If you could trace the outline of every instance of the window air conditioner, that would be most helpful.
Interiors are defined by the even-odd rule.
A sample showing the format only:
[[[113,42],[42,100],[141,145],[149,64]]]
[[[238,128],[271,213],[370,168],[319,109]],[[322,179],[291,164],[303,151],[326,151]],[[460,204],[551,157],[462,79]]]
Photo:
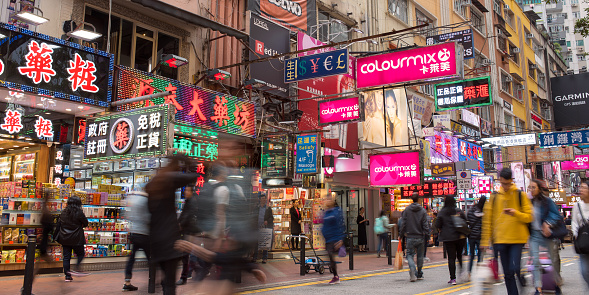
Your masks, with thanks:
[[[520,49],[516,47],[515,47],[511,49],[511,53],[520,53]]]
[[[538,98],[538,95],[534,93],[530,96],[533,98]]]
[[[523,85],[518,85],[517,88],[517,90],[524,90],[525,88],[525,86]]]
[[[489,65],[491,64],[491,60],[489,59],[483,59],[482,64],[485,65]]]
[[[535,36],[531,33],[527,34],[526,33],[526,38],[529,39],[533,39],[534,37]]]
[[[504,4],[504,10],[509,10],[510,9],[509,6],[510,5]]]
[[[529,65],[530,69],[536,69],[539,67],[535,64],[531,64]]]
[[[513,80],[514,79],[510,76],[507,76],[505,80],[507,82],[512,82]]]
[[[545,50],[546,49],[545,46],[538,46],[538,48],[537,46],[538,50]]]

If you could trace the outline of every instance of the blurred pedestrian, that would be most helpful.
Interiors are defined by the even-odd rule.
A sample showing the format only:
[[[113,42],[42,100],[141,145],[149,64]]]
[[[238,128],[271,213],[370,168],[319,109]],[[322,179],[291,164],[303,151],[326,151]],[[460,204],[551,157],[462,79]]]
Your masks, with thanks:
[[[346,229],[343,217],[342,211],[333,198],[328,198],[325,202],[325,213],[323,221],[322,233],[324,237],[330,261],[330,269],[334,275],[329,284],[338,284],[340,281],[337,269],[337,265],[334,257],[339,254],[340,248],[344,246],[343,241]]]
[[[85,256],[85,252],[84,245],[86,241],[84,233],[84,228],[88,226],[88,220],[82,210],[80,197],[72,196],[68,198],[66,209],[65,207],[60,216],[59,225],[58,242],[62,245],[63,261],[63,269],[65,276],[65,281],[69,282],[73,281],[72,276],[84,276],[89,275],[89,273],[81,271],[81,264]],[[75,270],[70,270],[70,262],[73,250],[78,259]]]
[[[374,228],[375,235],[376,233],[378,237],[377,258],[381,258],[381,249],[384,249],[386,254],[387,244],[387,235],[388,231],[393,225],[389,223],[389,219],[384,210],[381,210],[380,215],[375,219]]]
[[[463,222],[466,227],[466,217],[463,211],[456,207],[456,201],[454,195],[446,195],[443,208],[439,212],[436,222],[436,226],[439,230],[439,240],[444,243],[447,252],[448,266],[450,274],[450,279],[449,284],[456,285],[456,261],[458,258],[459,266],[459,273],[462,273],[463,264],[462,257],[463,250],[466,243],[466,235],[458,230],[460,222]]]
[[[430,226],[428,222],[428,218],[426,210],[418,203],[419,199],[419,195],[415,192],[411,198],[413,202],[402,213],[403,222],[401,226],[400,233],[406,240],[407,254],[407,261],[409,266],[410,282],[424,279],[422,270],[425,253],[424,249],[426,245],[424,237],[429,235]],[[417,268],[414,259],[415,254],[417,254]]]
[[[271,204],[264,193],[260,198],[260,203],[258,221],[258,227],[261,229],[273,229],[274,225],[274,219]],[[262,253],[262,262],[263,264],[267,263],[268,255],[268,250],[263,248]],[[259,250],[256,245],[256,250],[254,254],[254,262],[258,261],[257,260]],[[272,233],[271,242],[271,246],[273,239],[273,235]]]
[[[183,254],[174,249],[174,243],[181,238],[180,226],[177,219],[175,194],[176,190],[196,181],[198,174],[194,173],[184,173],[183,170],[189,168],[191,161],[188,157],[181,155],[174,155],[169,158],[167,165],[159,170],[150,182],[147,184],[145,189],[148,194],[148,207],[151,214],[150,225],[150,242],[151,258],[153,263],[158,263],[164,273],[163,288],[165,295],[176,295],[176,286],[175,281],[178,264]]]
[[[542,294],[542,266],[539,255],[541,246],[548,249],[554,272],[554,278],[556,285],[555,290],[555,294],[560,295],[561,291],[560,286],[562,283],[560,275],[560,257],[558,251],[559,247],[553,244],[560,243],[558,239],[549,238],[551,234],[551,227],[557,224],[562,218],[554,201],[548,197],[548,189],[543,182],[533,178],[528,189],[533,198],[532,201],[534,215],[534,219],[531,225],[530,237],[529,241],[530,253],[533,259],[534,267],[533,271],[534,283],[536,290],[536,294]]]
[[[579,230],[584,224],[589,223],[589,183],[582,183],[580,189],[580,194],[581,200],[573,207],[572,216],[572,223],[571,227],[574,238],[578,238]],[[589,288],[589,254],[578,254],[580,263],[581,271],[582,276],[586,283]]]
[[[366,208],[362,207],[359,210],[359,214],[356,221],[358,226],[358,238],[359,252],[367,252],[366,248],[367,242],[367,237],[366,228],[369,224],[369,220],[365,218],[365,209]]]
[[[292,236],[299,236],[301,233],[301,213],[299,208],[300,202],[297,198],[295,201],[294,199],[292,206],[289,211],[291,220],[290,224],[291,234]],[[293,237],[291,240],[292,246],[290,247],[294,250],[299,250],[299,238],[297,237]]]
[[[524,245],[528,240],[529,234],[528,225],[533,221],[532,209],[532,205],[525,192],[521,192],[513,183],[512,172],[510,168],[503,168],[499,174],[499,180],[501,184],[499,192],[493,194],[488,204],[484,206],[483,227],[481,239],[481,246],[484,250],[492,243],[493,249],[497,251],[500,257],[503,269],[506,288],[509,295],[515,295],[519,294],[518,287],[516,281],[516,275],[523,287],[526,285],[525,279],[520,273],[520,269],[522,249]]]
[[[196,219],[195,211],[194,207],[196,202],[194,194],[194,184],[191,184],[185,187],[184,192],[185,201],[183,209],[179,217],[179,221],[181,233],[183,237],[193,233],[198,229],[193,228],[195,227],[194,219]],[[182,268],[181,275],[180,279],[176,283],[176,285],[185,285],[188,279],[192,278],[192,273],[197,269],[196,262],[196,257],[190,257],[190,254],[186,254],[181,257],[182,263]]]
[[[468,268],[468,279],[470,280],[473,265],[475,256],[478,256],[477,261],[480,264],[483,260],[483,256],[480,247],[480,242],[482,231],[482,218],[484,215],[484,208],[486,201],[486,196],[482,196],[474,206],[468,211],[467,216],[467,220],[470,231],[468,238],[469,247],[470,251],[470,260]]]
[[[149,262],[150,258],[149,231],[150,215],[148,207],[148,194],[141,190],[137,190],[129,193],[126,198],[127,205],[125,209],[125,217],[129,222],[129,240],[133,247],[128,259],[125,271],[125,282],[122,291],[135,291],[139,288],[131,284],[132,274],[136,253],[139,249],[143,250]]]

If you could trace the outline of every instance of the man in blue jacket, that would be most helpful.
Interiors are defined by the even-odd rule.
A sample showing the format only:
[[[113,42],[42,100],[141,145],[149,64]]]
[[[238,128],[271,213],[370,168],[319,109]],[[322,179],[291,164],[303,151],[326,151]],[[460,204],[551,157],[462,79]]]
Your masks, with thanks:
[[[336,284],[340,282],[336,267],[335,255],[339,252],[339,250],[343,245],[343,240],[345,236],[345,230],[346,230],[341,209],[337,206],[333,198],[328,198],[324,204],[326,209],[323,221],[322,233],[324,237],[330,261],[330,268],[333,272],[334,276],[328,284]]]

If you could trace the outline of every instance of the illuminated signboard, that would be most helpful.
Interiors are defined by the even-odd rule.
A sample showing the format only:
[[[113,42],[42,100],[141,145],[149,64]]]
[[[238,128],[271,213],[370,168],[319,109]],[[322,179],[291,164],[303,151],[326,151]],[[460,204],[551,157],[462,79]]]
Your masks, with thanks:
[[[173,146],[176,151],[174,153],[180,152],[192,158],[204,161],[215,161],[218,157],[218,143],[217,141],[218,133],[214,131],[197,128],[190,126],[176,124],[174,127],[174,133]]]
[[[490,88],[490,76],[470,79],[454,82],[443,83],[435,85],[435,101],[436,111],[452,110],[456,109],[490,105],[492,104],[492,100]]]
[[[72,127],[67,123],[74,119],[73,114],[66,114],[29,107],[12,103],[0,103],[0,133],[15,136],[23,136],[35,140],[59,142],[66,143],[71,141],[71,132],[69,132]],[[70,136],[70,140],[68,142],[68,136]]]
[[[287,136],[283,136],[285,137],[273,138],[270,140],[264,140],[262,143],[262,161],[261,163],[262,177],[274,178],[287,177],[290,175],[289,170],[292,169],[291,154],[292,149]]]
[[[370,185],[375,187],[380,186],[409,185],[416,185],[421,184],[423,179],[422,174],[422,169],[419,151],[412,151],[406,152],[384,154],[369,155],[369,171]]]
[[[285,78],[285,83],[290,83],[310,79],[343,74],[347,74],[348,70],[348,49],[341,49],[318,54],[303,56],[285,60],[284,74]]]
[[[451,195],[455,194],[456,190],[456,186],[455,181],[435,181],[433,182],[429,181],[423,184],[425,185],[411,186],[400,187],[401,198],[410,198],[414,192],[417,192],[419,196],[427,198],[432,197],[438,197],[447,195]]]
[[[101,117],[87,119],[86,126],[86,136],[84,144],[84,161],[100,161],[116,159],[157,156],[165,154],[168,147],[168,125],[171,115],[170,105],[163,105],[154,107],[146,108],[123,112]]]
[[[459,31],[446,33],[438,35],[430,36],[426,38],[426,45],[431,45],[443,42],[451,41],[455,41],[462,45],[464,49],[464,59],[474,58],[474,49],[473,51],[474,43],[472,29],[468,29],[464,30]]]
[[[164,104],[172,104],[175,108],[175,116],[176,122],[189,125],[237,135],[251,137],[255,137],[255,104],[250,101],[225,94],[205,89],[200,87],[126,67],[120,66],[117,95],[118,99],[125,99],[167,91],[171,91],[172,95],[124,105],[118,108],[119,111]]]
[[[326,100],[319,102],[319,125],[327,125],[337,123],[348,122],[352,122],[361,120],[363,116],[363,108],[361,108],[359,97],[350,98]]]
[[[307,135],[297,136],[296,149],[296,165],[295,172],[299,174],[315,174],[319,172],[318,159],[318,150],[320,146],[319,141],[319,136],[315,134],[316,135]]]
[[[574,131],[552,132],[539,134],[539,143],[541,148],[548,147],[563,146],[570,145],[589,144],[589,130],[578,130]]]
[[[13,90],[19,90],[102,107],[108,107],[111,101],[112,73],[114,65],[114,55],[74,43],[44,35],[6,24],[0,23],[0,47],[2,51],[0,62],[0,86],[6,87]]]
[[[484,165],[482,147],[478,145],[460,139],[458,140],[459,146],[459,161],[469,161],[473,160],[478,162],[478,166],[476,170],[480,172],[484,172]]]

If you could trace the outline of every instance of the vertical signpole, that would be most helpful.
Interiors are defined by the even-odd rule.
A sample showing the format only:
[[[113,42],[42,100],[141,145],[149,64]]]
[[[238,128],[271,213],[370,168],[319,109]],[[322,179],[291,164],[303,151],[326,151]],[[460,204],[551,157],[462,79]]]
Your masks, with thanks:
[[[306,241],[306,237],[301,234],[302,235],[299,235],[300,255],[300,274],[301,276],[305,276],[306,272],[306,260],[305,253]]]
[[[26,257],[25,272],[23,286],[21,295],[32,295],[32,286],[34,278],[34,267],[35,259],[36,239],[36,235],[28,235],[28,243],[26,251]]]
[[[349,256],[349,270],[353,270],[354,268],[354,261],[353,252],[354,248],[353,239],[353,232],[349,232],[349,248],[348,252]]]

